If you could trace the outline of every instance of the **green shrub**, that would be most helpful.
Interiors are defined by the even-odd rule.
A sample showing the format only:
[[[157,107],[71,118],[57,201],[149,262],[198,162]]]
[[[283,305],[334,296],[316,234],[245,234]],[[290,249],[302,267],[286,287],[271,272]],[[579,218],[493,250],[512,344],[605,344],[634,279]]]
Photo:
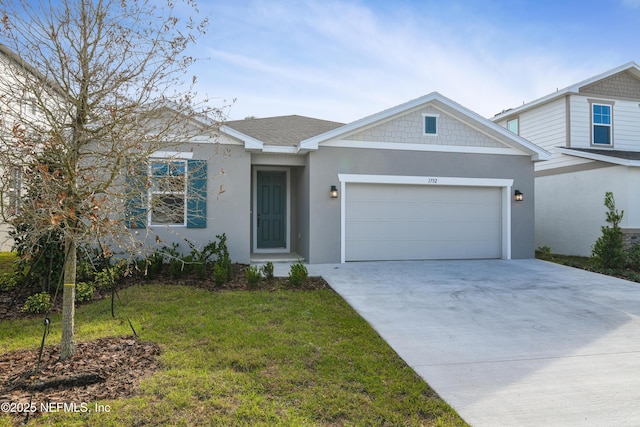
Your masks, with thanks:
[[[112,274],[106,269],[99,272],[95,273],[93,282],[96,288],[101,290],[110,289],[113,284],[113,279]]]
[[[214,266],[213,271],[213,275],[215,283],[219,286],[227,282],[229,280],[227,279],[228,275],[227,268],[222,264],[217,262]]]
[[[626,250],[626,267],[632,270],[640,271],[640,245],[634,244],[629,246]]]
[[[257,266],[248,266],[245,271],[245,274],[249,287],[253,288],[256,287],[262,278],[261,272],[260,271]]]
[[[27,221],[21,221],[19,217],[15,217],[14,230],[9,233],[14,240],[14,249],[19,259],[16,265],[16,271],[21,272],[24,276],[21,284],[28,288],[40,289],[53,292],[63,275],[64,255],[64,239],[61,230],[52,230],[44,232],[33,242],[34,226]]]
[[[289,280],[291,284],[295,286],[299,286],[307,280],[308,276],[308,272],[305,266],[299,261],[291,265],[289,276]]]
[[[619,225],[624,215],[624,211],[618,212],[615,207],[615,200],[612,192],[606,192],[604,203],[608,210],[606,217],[606,221],[609,225],[601,227],[602,232],[602,236],[595,242],[592,253],[594,259],[594,263],[598,268],[616,270],[622,268],[625,262],[625,254],[623,244],[623,234]]]
[[[219,239],[217,246],[216,254],[217,256],[216,265],[220,265],[222,269],[226,274],[225,281],[229,281],[233,279],[233,269],[232,264],[226,243],[226,234],[223,234],[215,236]]]
[[[91,301],[93,298],[95,290],[95,285],[90,282],[76,282],[75,299],[76,302],[84,302]]]
[[[192,264],[190,269],[195,275],[198,279],[203,279],[206,277],[207,267],[206,263],[201,261],[193,261],[193,264]]]
[[[540,259],[546,260],[550,260],[552,257],[551,249],[550,247],[545,245],[545,246],[538,247],[535,251],[536,257]]]
[[[162,252],[154,250],[154,252],[146,258],[145,265],[146,263],[145,270],[145,275],[149,278],[153,278],[162,272],[164,261],[164,256]]]
[[[78,260],[76,271],[77,277],[78,282],[88,282],[93,281],[96,273],[96,269],[92,263],[88,259],[82,258]]]
[[[0,276],[0,291],[5,291],[3,292],[9,291],[15,288],[17,284],[16,275],[12,273],[1,273]]]
[[[274,278],[274,267],[273,262],[269,261],[264,265],[262,266],[261,270],[263,274],[267,281],[272,281]]]
[[[42,313],[48,311],[51,307],[51,300],[50,295],[46,292],[40,292],[42,293],[37,293],[28,297],[26,301],[21,310],[21,311],[34,314]]]

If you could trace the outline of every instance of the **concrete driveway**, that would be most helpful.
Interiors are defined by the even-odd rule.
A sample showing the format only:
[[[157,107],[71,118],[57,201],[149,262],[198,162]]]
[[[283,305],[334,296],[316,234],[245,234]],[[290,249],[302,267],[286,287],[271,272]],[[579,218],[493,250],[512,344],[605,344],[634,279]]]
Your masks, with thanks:
[[[340,265],[309,265],[310,274],[323,276],[339,294],[365,318],[402,358],[472,426],[639,426],[640,420],[640,285],[630,282],[536,260],[480,260],[476,261],[431,261],[364,263],[351,263]]]

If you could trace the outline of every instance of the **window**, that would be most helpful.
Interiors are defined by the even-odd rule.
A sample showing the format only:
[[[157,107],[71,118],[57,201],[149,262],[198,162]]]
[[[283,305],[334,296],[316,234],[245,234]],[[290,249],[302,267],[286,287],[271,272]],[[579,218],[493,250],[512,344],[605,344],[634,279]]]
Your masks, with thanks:
[[[150,165],[150,175],[151,179],[149,219],[152,225],[184,225],[186,213],[186,183],[187,163],[183,160],[153,160]]]
[[[21,192],[22,184],[22,171],[20,167],[12,167],[9,185],[9,210],[10,214],[15,215],[19,213]]]
[[[428,114],[423,114],[424,120],[424,134],[427,135],[437,135],[437,123],[438,115]]]
[[[507,129],[512,132],[516,134],[519,134],[519,120],[520,119],[517,118],[507,121]]]
[[[612,145],[611,125],[612,123],[612,105],[594,104],[592,106],[592,143],[595,145]]]
[[[126,181],[128,188],[125,206],[126,226],[131,229],[146,228],[147,224],[170,226],[185,226],[189,228],[206,228],[207,204],[207,160],[175,159],[152,159],[147,163],[131,163],[127,165],[127,172]]]

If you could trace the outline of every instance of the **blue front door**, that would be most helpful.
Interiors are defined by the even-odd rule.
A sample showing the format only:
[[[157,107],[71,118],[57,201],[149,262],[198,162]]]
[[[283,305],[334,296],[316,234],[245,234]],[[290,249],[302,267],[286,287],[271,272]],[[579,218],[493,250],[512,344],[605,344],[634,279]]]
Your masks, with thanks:
[[[286,208],[287,204],[286,199],[286,172],[276,171],[257,171],[257,207],[256,211],[257,215],[256,221],[257,229],[257,245],[258,249],[286,248]]]

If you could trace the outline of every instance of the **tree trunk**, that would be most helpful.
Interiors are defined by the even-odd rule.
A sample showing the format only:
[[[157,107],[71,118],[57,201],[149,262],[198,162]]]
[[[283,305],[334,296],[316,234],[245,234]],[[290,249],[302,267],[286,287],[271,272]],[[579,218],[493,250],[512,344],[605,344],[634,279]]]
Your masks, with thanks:
[[[60,352],[60,358],[64,360],[72,356],[75,350],[74,333],[75,301],[76,269],[77,254],[76,243],[73,238],[67,237],[65,247],[64,279],[63,300],[62,325],[62,338]]]

